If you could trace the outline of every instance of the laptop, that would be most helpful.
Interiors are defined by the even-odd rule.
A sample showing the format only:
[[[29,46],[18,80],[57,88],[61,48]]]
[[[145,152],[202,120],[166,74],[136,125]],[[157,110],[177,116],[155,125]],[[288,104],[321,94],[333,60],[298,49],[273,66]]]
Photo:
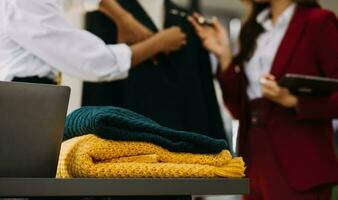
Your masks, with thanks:
[[[70,88],[61,86],[56,86],[26,83],[6,82],[0,82],[0,177],[33,178],[48,178],[55,177],[60,149],[63,137],[65,116],[66,116],[70,92]]]

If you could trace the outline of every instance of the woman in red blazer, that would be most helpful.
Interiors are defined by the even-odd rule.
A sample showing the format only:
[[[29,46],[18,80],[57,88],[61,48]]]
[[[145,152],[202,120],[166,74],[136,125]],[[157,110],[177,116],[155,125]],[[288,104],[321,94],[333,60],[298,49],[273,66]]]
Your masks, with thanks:
[[[334,151],[332,119],[338,117],[338,91],[326,96],[317,96],[295,95],[277,84],[278,79],[289,73],[338,78],[338,28],[337,17],[331,12],[323,9],[313,0],[251,0],[253,7],[252,12],[242,29],[240,36],[240,51],[234,58],[231,56],[227,34],[225,30],[215,18],[213,27],[202,26],[197,23],[193,17],[189,18],[207,48],[218,57],[221,67],[218,77],[222,87],[224,99],[227,106],[234,116],[240,120],[240,129],[238,142],[239,154],[244,157],[248,166],[247,174],[250,179],[250,194],[245,199],[298,200],[330,199],[332,185],[338,182],[338,162]]]

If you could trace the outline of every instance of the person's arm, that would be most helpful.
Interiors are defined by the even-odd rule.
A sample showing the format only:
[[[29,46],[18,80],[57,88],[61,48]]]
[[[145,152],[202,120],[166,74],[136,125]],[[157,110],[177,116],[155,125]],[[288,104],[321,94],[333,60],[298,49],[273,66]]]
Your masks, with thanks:
[[[182,32],[180,28],[176,27],[171,27],[173,28],[166,29],[158,33],[152,37],[140,43],[136,44],[132,46],[131,47],[133,54],[132,61],[132,65],[134,66],[145,61],[159,53],[169,53],[178,50],[181,46],[186,44],[186,35]]]
[[[118,30],[118,40],[116,41],[129,44],[134,44],[134,43],[142,41],[148,38],[154,34],[147,28],[138,21],[129,13],[125,10],[114,0],[101,0],[99,6],[98,6],[100,11],[110,18],[116,23]]]
[[[240,113],[241,97],[241,89],[242,75],[239,67],[235,65],[232,61],[233,57],[230,49],[229,40],[227,32],[217,19],[214,19],[212,26],[204,26],[199,24],[196,20],[199,16],[199,15],[195,13],[194,16],[189,17],[188,19],[195,29],[197,34],[200,38],[205,48],[215,55],[219,62],[219,68],[216,76],[220,84],[222,90],[224,102],[234,118],[239,118]]]
[[[271,74],[266,74],[268,75],[265,75],[260,79],[262,95],[263,97],[280,105],[286,108],[289,108],[294,109],[298,107],[298,100],[297,96],[293,95],[287,88],[281,87],[278,84],[275,77]]]
[[[119,45],[109,46],[105,45],[103,41],[89,32],[79,29],[68,22],[61,14],[57,5],[47,0],[16,0],[13,5],[13,9],[8,10],[9,13],[6,15],[8,24],[4,28],[10,38],[30,53],[51,66],[58,70],[81,79],[88,81],[110,81],[127,77],[131,64],[131,51],[129,47],[123,44]]]
[[[60,13],[56,5],[47,0],[16,0],[13,9],[7,10],[7,23],[4,27],[8,36],[31,54],[34,58],[40,62],[44,62],[62,72],[87,81],[109,81],[126,78],[131,65],[131,59],[132,53],[130,48],[124,44],[116,45],[106,45],[101,39],[86,31],[78,29],[69,23]],[[134,56],[135,63],[139,62],[140,58],[138,50],[136,48]],[[147,46],[146,41],[137,45]],[[147,56],[141,56],[143,60],[148,59]]]
[[[194,16],[190,16],[188,19],[195,29],[197,34],[200,38],[205,48],[215,55],[218,59],[220,66],[221,72],[225,71],[230,65],[232,61],[233,57],[230,46],[229,37],[227,32],[223,26],[221,24],[216,18],[213,19],[213,23],[211,26],[207,26],[201,25],[196,21],[196,18],[200,17],[200,15],[194,12]]]

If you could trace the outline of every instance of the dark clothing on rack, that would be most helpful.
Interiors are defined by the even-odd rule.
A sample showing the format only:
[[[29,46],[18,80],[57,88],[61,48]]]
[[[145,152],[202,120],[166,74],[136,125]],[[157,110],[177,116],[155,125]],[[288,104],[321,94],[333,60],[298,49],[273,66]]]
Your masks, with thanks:
[[[225,139],[225,133],[214,89],[209,53],[203,47],[193,28],[185,18],[170,13],[173,9],[186,12],[172,3],[171,1],[165,1],[165,28],[175,26],[179,26],[187,35],[188,44],[179,51],[168,55],[161,54],[156,56],[153,60],[149,60],[141,64],[131,71],[128,80],[105,83],[85,83],[83,94],[83,105],[88,106],[105,106],[110,105],[126,108],[146,116],[164,126],[179,130],[201,133],[214,138],[221,139]],[[100,37],[108,44],[112,44],[116,43],[117,34],[116,27],[113,22],[102,14],[97,12],[87,14],[87,29]],[[131,1],[119,1],[119,3],[137,19],[153,32],[158,32],[157,28],[138,2],[135,0]]]

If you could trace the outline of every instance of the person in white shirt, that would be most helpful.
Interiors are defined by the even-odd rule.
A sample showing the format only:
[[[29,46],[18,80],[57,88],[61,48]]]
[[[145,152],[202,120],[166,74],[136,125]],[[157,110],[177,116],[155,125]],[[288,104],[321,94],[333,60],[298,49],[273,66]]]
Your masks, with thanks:
[[[114,0],[83,0],[84,3],[93,5],[99,9],[117,23],[119,27],[120,41],[130,44],[134,44],[130,48],[125,44],[111,45],[107,45],[100,39],[88,32],[77,28],[68,22],[64,16],[64,4],[63,0],[0,0],[0,80],[5,81],[11,81],[16,78],[36,77],[54,80],[59,71],[75,77],[88,81],[111,81],[126,78],[130,67],[152,57],[158,53],[175,51],[185,44],[185,34],[177,27],[165,30],[155,35],[140,24],[127,12],[120,7]]]

